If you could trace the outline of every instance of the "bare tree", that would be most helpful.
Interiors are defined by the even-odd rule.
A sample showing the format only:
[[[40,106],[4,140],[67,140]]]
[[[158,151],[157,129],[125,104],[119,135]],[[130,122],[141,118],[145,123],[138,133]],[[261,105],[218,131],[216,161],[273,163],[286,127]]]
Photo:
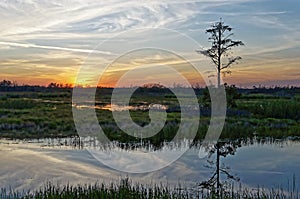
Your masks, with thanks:
[[[220,21],[213,24],[210,28],[206,30],[206,33],[210,34],[210,37],[208,38],[211,43],[211,47],[209,49],[205,50],[197,50],[197,52],[210,57],[212,61],[216,67],[218,74],[218,79],[217,87],[220,87],[220,74],[222,70],[226,69],[225,73],[230,73],[229,69],[233,63],[238,63],[236,62],[242,58],[239,56],[235,57],[231,55],[232,53],[230,50],[234,47],[240,46],[245,44],[241,41],[235,41],[230,38],[234,35],[231,33],[232,29],[230,26],[224,24],[224,23],[221,18]]]

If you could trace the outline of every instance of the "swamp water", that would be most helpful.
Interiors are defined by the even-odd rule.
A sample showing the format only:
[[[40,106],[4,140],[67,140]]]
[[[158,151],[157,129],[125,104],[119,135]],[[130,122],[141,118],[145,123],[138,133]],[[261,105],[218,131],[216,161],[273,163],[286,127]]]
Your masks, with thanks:
[[[18,141],[0,140],[0,187],[3,187],[15,190],[35,190],[51,181],[54,184],[93,184],[96,182],[103,183],[118,182],[121,178],[129,177],[134,182],[138,182],[148,184],[157,184],[164,183],[177,185],[179,182],[182,186],[191,187],[202,181],[208,180],[214,170],[205,167],[208,157],[199,158],[199,146],[195,146],[190,149],[176,161],[164,168],[153,172],[138,174],[133,174],[122,172],[112,169],[96,159],[83,147],[74,144],[74,138],[66,138],[68,139]],[[235,155],[229,155],[225,157],[221,157],[221,163],[230,168],[230,173],[240,178],[240,182],[234,182],[250,189],[256,189],[257,187],[272,188],[280,188],[287,191],[300,188],[300,142],[289,140],[283,141],[247,142],[237,149]],[[173,148],[162,148],[155,153],[166,153],[183,149],[181,145]],[[136,168],[142,167],[146,164],[138,160],[135,165]],[[112,145],[110,150],[121,150],[116,145]],[[215,160],[214,154],[209,160]],[[144,150],[155,150],[149,148]]]

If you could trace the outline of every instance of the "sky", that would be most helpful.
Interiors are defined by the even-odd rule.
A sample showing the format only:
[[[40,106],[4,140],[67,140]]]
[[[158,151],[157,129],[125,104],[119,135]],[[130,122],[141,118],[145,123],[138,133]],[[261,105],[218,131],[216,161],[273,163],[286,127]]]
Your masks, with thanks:
[[[1,0],[0,5],[0,80],[5,79],[16,81],[20,84],[32,84],[47,85],[51,82],[90,85],[116,86],[120,78],[130,72],[127,81],[123,85],[131,85],[147,83],[159,83],[161,79],[170,84],[180,84],[173,74],[164,69],[166,65],[174,68],[192,84],[201,84],[215,82],[216,77],[214,65],[201,55],[197,54],[194,50],[209,48],[208,36],[205,32],[213,23],[222,19],[225,23],[233,27],[234,39],[243,41],[245,45],[232,50],[233,54],[244,58],[236,65],[232,66],[231,73],[222,77],[224,82],[244,87],[249,87],[261,85],[269,86],[278,85],[293,85],[300,86],[300,37],[300,0],[147,0],[143,1],[137,0],[128,1],[120,0],[101,1],[97,0]]]

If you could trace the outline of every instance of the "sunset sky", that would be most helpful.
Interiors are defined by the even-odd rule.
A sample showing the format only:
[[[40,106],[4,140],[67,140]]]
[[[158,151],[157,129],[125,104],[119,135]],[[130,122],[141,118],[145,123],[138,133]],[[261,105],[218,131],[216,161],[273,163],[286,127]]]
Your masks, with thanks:
[[[102,72],[101,85],[112,86],[122,75],[136,67],[139,68],[130,75],[126,85],[143,83],[139,80],[157,81],[162,78],[171,84],[178,83],[172,74],[162,69],[162,65],[174,66],[182,72],[191,83],[203,83],[196,71],[186,65],[191,61],[195,68],[199,70],[207,81],[216,77],[211,74],[214,66],[210,63],[202,62],[202,57],[194,51],[201,46],[207,49],[210,45],[204,30],[221,18],[228,24],[234,28],[234,39],[242,40],[246,45],[232,50],[235,54],[243,57],[240,63],[232,67],[232,74],[223,77],[224,82],[241,86],[251,87],[255,85],[300,85],[300,0],[292,0],[177,0],[164,1],[160,0],[135,1],[113,0],[106,1],[92,0],[2,0],[0,4],[0,80],[5,79],[11,80],[19,83],[47,85],[51,82],[66,83],[74,83],[80,69],[85,68],[84,79],[81,84],[92,85]],[[158,79],[150,79],[155,71],[161,75]],[[165,50],[133,50],[141,48],[157,48]]]

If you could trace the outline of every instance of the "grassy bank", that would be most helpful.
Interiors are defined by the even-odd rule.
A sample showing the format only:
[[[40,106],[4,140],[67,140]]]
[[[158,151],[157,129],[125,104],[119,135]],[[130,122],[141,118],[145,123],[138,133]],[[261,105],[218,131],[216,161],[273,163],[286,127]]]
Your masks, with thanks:
[[[0,198],[5,199],[72,199],[76,198],[107,199],[180,199],[198,198],[205,199],[237,199],[241,198],[250,199],[298,199],[300,196],[297,190],[293,188],[289,191],[285,191],[279,188],[268,190],[263,188],[249,189],[240,187],[238,188],[233,188],[233,185],[228,188],[223,190],[218,194],[213,190],[209,191],[204,189],[199,188],[196,186],[192,189],[183,188],[179,186],[176,188],[168,188],[162,185],[149,185],[135,184],[133,185],[131,181],[127,179],[123,179],[117,184],[113,183],[109,185],[104,184],[84,185],[79,185],[75,186],[69,185],[62,186],[49,184],[36,191],[30,191],[21,193],[10,191],[3,189],[0,190]]]

